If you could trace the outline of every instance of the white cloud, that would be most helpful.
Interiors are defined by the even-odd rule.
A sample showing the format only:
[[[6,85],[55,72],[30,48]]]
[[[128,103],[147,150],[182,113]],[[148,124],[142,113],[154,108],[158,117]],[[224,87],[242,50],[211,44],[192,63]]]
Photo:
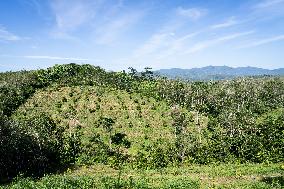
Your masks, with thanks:
[[[257,26],[257,24],[261,22],[266,24],[270,24],[276,20],[274,19],[282,19],[284,15],[284,0],[260,0],[255,2],[258,2],[253,4],[252,4],[250,8],[250,11],[246,17],[247,18],[247,22],[251,22],[253,25]]]
[[[163,24],[158,31],[152,34],[149,39],[145,41],[142,45],[135,50],[133,57],[138,58],[136,57],[141,57],[156,53],[155,57],[159,59],[163,57],[167,56],[180,49],[183,44],[183,42],[192,37],[202,32],[197,32],[193,33],[177,38],[175,32],[183,27],[189,23],[200,18],[206,14],[208,10],[204,9],[195,8],[185,9],[181,7],[177,7],[179,8],[173,10],[174,12],[168,21]]]
[[[23,58],[36,59],[41,59],[56,60],[67,60],[82,61],[87,61],[91,59],[80,58],[68,57],[64,57],[48,56],[32,56],[26,55],[28,56],[23,56]]]
[[[278,35],[280,36],[276,36],[268,38],[263,39],[249,43],[239,47],[240,48],[245,48],[254,47],[262,45],[269,43],[280,41],[283,41],[284,39],[284,35]]]
[[[81,31],[86,35],[83,37],[90,38],[88,37],[95,38],[96,43],[105,45],[109,45],[132,26],[136,23],[142,18],[145,13],[145,10],[131,8],[129,10],[124,7],[122,0],[112,1],[114,2],[108,2],[104,0],[52,0],[51,7],[53,12],[55,16],[56,26],[51,32],[52,36],[58,38],[76,41],[80,41],[76,36],[76,31]]]
[[[215,39],[204,41],[197,43],[187,50],[184,54],[190,53],[189,54],[198,52],[199,51],[203,50],[210,47],[218,44],[224,42],[228,41],[244,36],[249,35],[255,32],[253,31],[246,31],[248,32],[233,33],[235,34],[226,35]]]
[[[256,4],[254,8],[266,8],[274,6],[278,6],[279,4],[284,3],[284,0],[264,0],[260,2],[261,3]]]
[[[182,16],[188,18],[192,20],[197,20],[206,15],[207,14],[207,10],[206,9],[196,8],[191,8],[187,9],[180,7],[178,7],[176,11],[177,15]]]
[[[21,40],[21,37],[18,36],[6,30],[5,28],[1,27],[0,28],[0,42],[1,40],[6,41],[17,41]]]
[[[17,58],[35,59],[39,59],[52,60],[62,60],[77,61],[81,61],[98,62],[102,62],[105,60],[99,59],[90,59],[86,58],[72,57],[62,57],[56,56],[40,55],[28,55],[22,56],[14,55],[4,54],[0,54],[0,57]]]
[[[121,15],[115,15],[113,19],[104,23],[96,28],[95,28],[97,36],[97,41],[96,41],[98,44],[109,45],[113,43],[118,37],[120,35],[124,32],[126,31],[135,24],[145,15],[145,11],[141,10],[136,10],[134,11],[129,11],[125,14]]]
[[[166,48],[165,48],[160,52],[158,53],[157,58],[158,59],[162,59],[172,55],[175,54],[182,52],[184,50],[185,44],[188,40],[196,36],[202,32],[193,32],[195,33],[191,33],[178,38],[171,41]]]
[[[138,67],[144,67],[140,64],[146,63],[145,62],[149,63],[165,61],[169,56],[174,55],[181,54],[185,48],[185,44],[192,38],[201,33],[202,32],[197,32],[184,35],[180,37],[177,37],[176,34],[171,32],[172,33],[159,33],[155,34],[139,48],[135,50],[133,56],[125,60],[124,62],[129,62],[134,65]]]
[[[40,0],[27,0],[23,1],[20,1],[20,3],[22,3],[28,6],[37,12],[38,15],[43,16],[42,8],[42,4],[41,4]]]
[[[63,38],[74,38],[67,33],[74,31],[75,31],[81,27],[83,25],[89,22],[93,19],[96,14],[97,9],[99,5],[102,2],[99,0],[52,0],[51,3],[51,7],[52,11],[55,16],[55,19],[56,25],[52,32],[51,33],[54,37]]]
[[[213,25],[209,28],[213,29],[217,29],[224,28],[236,25],[237,24],[239,23],[234,19],[236,18],[232,17],[228,19],[225,21],[225,22]]]
[[[155,34],[139,48],[134,52],[134,57],[144,57],[142,56],[148,55],[155,52],[163,47],[167,46],[167,44],[170,39],[174,34],[175,33],[158,33],[160,34]]]

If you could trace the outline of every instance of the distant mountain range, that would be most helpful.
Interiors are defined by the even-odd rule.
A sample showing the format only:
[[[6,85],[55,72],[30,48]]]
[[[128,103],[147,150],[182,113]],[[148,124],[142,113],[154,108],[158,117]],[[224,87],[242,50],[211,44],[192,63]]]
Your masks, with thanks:
[[[165,69],[161,69],[154,72],[155,74],[173,79],[199,80],[215,80],[230,79],[238,77],[249,76],[262,76],[267,75],[274,76],[278,75],[280,76],[284,76],[284,68],[281,68],[272,70],[254,67],[240,67],[234,68],[226,66],[208,66],[201,68],[183,69],[177,68]]]

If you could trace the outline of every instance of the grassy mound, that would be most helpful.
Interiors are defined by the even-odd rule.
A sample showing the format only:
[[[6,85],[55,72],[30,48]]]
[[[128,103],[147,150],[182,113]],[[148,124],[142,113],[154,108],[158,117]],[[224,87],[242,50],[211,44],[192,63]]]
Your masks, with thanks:
[[[31,98],[16,111],[13,117],[19,120],[28,120],[39,113],[43,113],[49,116],[59,127],[63,127],[66,131],[72,133],[72,131],[80,126],[80,132],[82,136],[82,146],[96,150],[89,146],[94,140],[99,141],[109,148],[114,148],[118,149],[118,145],[115,141],[115,137],[123,136],[129,145],[119,146],[119,152],[132,158],[137,156],[142,150],[153,146],[159,141],[163,141],[161,147],[169,147],[164,144],[174,144],[175,138],[172,114],[173,108],[168,106],[164,101],[157,101],[152,98],[148,98],[134,93],[130,94],[124,91],[91,86],[85,86],[81,87],[77,86],[75,87],[50,87],[37,91],[32,98]],[[195,113],[181,109],[189,123],[189,128],[195,129]],[[102,126],[105,119],[113,121],[111,131]],[[206,125],[206,119],[202,117],[203,124]]]

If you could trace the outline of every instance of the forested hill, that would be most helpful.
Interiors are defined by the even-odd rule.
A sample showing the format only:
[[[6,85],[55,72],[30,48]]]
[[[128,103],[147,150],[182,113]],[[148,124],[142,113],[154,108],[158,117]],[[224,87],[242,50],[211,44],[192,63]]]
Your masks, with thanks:
[[[196,164],[203,165],[222,163],[280,163],[284,161],[284,77],[238,78],[228,81],[190,82],[157,77],[148,69],[142,72],[138,72],[133,68],[128,71],[114,72],[108,72],[99,67],[88,65],[66,64],[40,70],[0,73],[0,184],[15,178],[20,174],[24,177],[38,177],[51,173],[55,173],[64,168],[75,166],[80,167],[100,165],[119,169],[123,166],[129,170],[154,169],[185,166]],[[193,188],[188,186],[183,188]]]
[[[173,79],[180,78],[178,79],[193,80],[215,80],[230,79],[238,77],[249,76],[255,76],[272,75],[270,76],[280,75],[280,76],[284,75],[284,68],[281,68],[272,70],[254,67],[240,67],[234,68],[226,66],[208,66],[200,68],[184,69],[176,68],[166,69],[162,69],[155,71],[155,74],[167,77]]]

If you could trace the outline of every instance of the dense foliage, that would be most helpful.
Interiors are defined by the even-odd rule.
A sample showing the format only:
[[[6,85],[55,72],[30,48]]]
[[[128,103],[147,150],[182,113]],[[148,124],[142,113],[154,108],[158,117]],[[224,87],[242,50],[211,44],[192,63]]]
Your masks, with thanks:
[[[55,165],[67,165],[71,163],[83,164],[104,163],[116,167],[123,165],[128,165],[134,168],[158,168],[193,163],[207,164],[213,162],[284,162],[284,79],[276,77],[242,78],[226,81],[190,82],[171,80],[154,76],[149,67],[141,73],[130,67],[129,72],[107,72],[100,68],[87,65],[68,64],[55,66],[44,70],[1,73],[0,78],[0,140],[2,148],[0,162],[1,178],[7,178],[22,173],[40,175]]]
[[[55,124],[50,118],[45,115],[39,115],[29,120],[19,122],[8,118],[4,116],[1,116],[0,123],[0,166],[0,181],[6,181],[20,173],[26,176],[40,176],[45,173],[54,171],[61,167],[75,162],[76,154],[73,152],[80,147],[76,145],[73,145],[76,139],[73,135],[64,135],[64,128],[58,127]]]
[[[32,72],[22,71],[20,72],[14,72],[0,73],[0,113],[9,116],[13,113],[13,111],[17,109],[18,106],[25,102],[26,98],[27,99],[35,92],[36,88],[40,87],[38,84],[37,80],[37,76]]]

